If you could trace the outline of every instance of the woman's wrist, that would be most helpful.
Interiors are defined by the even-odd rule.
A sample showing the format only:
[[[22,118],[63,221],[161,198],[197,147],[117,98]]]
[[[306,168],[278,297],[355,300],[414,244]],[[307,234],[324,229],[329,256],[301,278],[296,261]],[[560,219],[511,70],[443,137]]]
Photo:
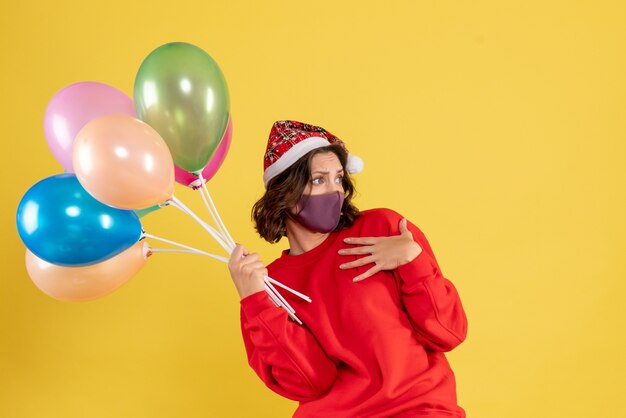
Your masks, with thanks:
[[[240,298],[240,300],[244,299],[247,297],[264,290],[264,284],[262,283],[247,283],[244,285],[238,285],[237,288]]]

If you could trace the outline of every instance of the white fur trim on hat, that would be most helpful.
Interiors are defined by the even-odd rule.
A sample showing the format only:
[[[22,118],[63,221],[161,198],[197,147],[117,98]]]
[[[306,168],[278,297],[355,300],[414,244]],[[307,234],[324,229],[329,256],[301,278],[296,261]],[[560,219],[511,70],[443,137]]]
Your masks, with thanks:
[[[361,173],[364,167],[364,163],[363,160],[359,157],[349,153],[346,166],[347,171],[351,174]]]
[[[288,150],[276,161],[265,170],[263,178],[265,186],[267,186],[268,182],[273,178],[284,171],[296,162],[303,156],[312,150],[330,145],[330,143],[326,138],[318,137],[309,137],[294,145]]]

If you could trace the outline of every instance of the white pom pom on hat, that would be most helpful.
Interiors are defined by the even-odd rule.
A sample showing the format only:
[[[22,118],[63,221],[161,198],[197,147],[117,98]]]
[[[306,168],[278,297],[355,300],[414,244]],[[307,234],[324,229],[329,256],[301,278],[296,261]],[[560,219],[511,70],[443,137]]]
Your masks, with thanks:
[[[270,180],[287,169],[310,151],[333,144],[339,144],[348,152],[344,142],[321,127],[290,120],[282,120],[274,123],[271,130],[264,159],[264,183],[266,187]],[[348,153],[348,158],[346,169],[351,174],[359,173],[363,170],[364,164],[363,160],[357,156]]]
[[[351,154],[348,155],[347,167],[346,167],[349,173],[361,173],[364,167],[364,163],[363,160],[359,157],[355,155]]]

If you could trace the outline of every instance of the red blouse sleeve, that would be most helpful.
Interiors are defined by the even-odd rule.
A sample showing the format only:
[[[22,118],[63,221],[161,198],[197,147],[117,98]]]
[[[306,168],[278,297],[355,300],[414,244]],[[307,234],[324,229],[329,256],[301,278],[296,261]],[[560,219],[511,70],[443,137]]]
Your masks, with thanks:
[[[414,239],[422,248],[422,252],[411,262],[401,266],[393,271],[400,287],[401,297],[419,341],[425,346],[436,351],[450,351],[465,340],[467,332],[467,319],[458,293],[454,285],[442,275],[434,254],[424,234],[412,223],[408,222],[408,227],[412,234]],[[402,218],[398,218],[396,225],[391,229],[393,234],[399,234],[397,222]]]
[[[310,401],[318,398],[331,388],[336,378],[337,372],[336,365],[329,359],[308,329],[289,320],[287,312],[273,304],[265,292],[260,291],[241,300],[241,328],[249,364],[268,387],[278,394],[296,401]]]

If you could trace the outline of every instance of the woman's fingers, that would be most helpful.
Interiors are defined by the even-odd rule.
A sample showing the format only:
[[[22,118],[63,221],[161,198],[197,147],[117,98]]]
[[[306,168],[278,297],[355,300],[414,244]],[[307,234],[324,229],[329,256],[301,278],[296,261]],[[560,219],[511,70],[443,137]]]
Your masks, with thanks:
[[[242,245],[237,244],[233,250],[228,264],[231,276],[239,294],[241,299],[264,289],[264,276],[267,276],[268,272],[260,258],[259,254],[255,253],[249,253]]]
[[[242,260],[242,264],[248,264],[256,261],[259,260],[259,254],[257,253],[252,253],[248,255],[245,255]]]
[[[351,237],[343,239],[345,240],[343,241],[348,244],[363,245],[373,245],[377,243],[379,239],[379,237]]]
[[[399,231],[401,236],[405,236],[410,237],[411,240],[413,240],[413,236],[411,232],[408,228],[408,220],[404,217],[400,222],[399,227]]]
[[[340,269],[346,269],[358,267],[375,262],[375,260],[373,256],[369,256],[367,257],[363,257],[354,261],[347,263],[346,263],[339,265]]]
[[[358,276],[353,279],[353,282],[358,282],[370,277],[375,274],[382,270],[382,266],[381,266],[377,264],[364,273]]]
[[[246,250],[241,244],[237,244],[231,254],[231,260],[237,260],[241,258]]]
[[[370,269],[353,279],[356,282],[363,280],[377,273],[382,270],[392,270],[413,260],[421,251],[421,247],[414,241],[412,233],[408,228],[408,219],[402,218],[399,222],[399,235],[384,237],[352,237],[344,239],[345,244],[355,245],[356,247],[339,249],[338,254],[343,255],[364,256],[356,260],[339,265],[340,269],[347,269],[364,266],[370,264],[374,264]]]
[[[238,244],[233,251],[228,264],[231,272],[243,272],[245,274],[250,274],[257,270],[265,268],[264,263],[261,261],[258,253],[250,253],[242,246]]]
[[[346,248],[338,250],[338,254],[343,255],[354,255],[371,254],[373,251],[373,246],[365,246],[363,247]]]
[[[231,272],[231,276],[235,270],[236,271],[239,267],[242,257],[244,257],[245,248],[241,245],[239,244],[238,243],[232,252],[228,263],[228,267]]]
[[[242,269],[243,271],[250,272],[257,270],[264,269],[264,265],[262,261],[257,261],[243,264]]]

